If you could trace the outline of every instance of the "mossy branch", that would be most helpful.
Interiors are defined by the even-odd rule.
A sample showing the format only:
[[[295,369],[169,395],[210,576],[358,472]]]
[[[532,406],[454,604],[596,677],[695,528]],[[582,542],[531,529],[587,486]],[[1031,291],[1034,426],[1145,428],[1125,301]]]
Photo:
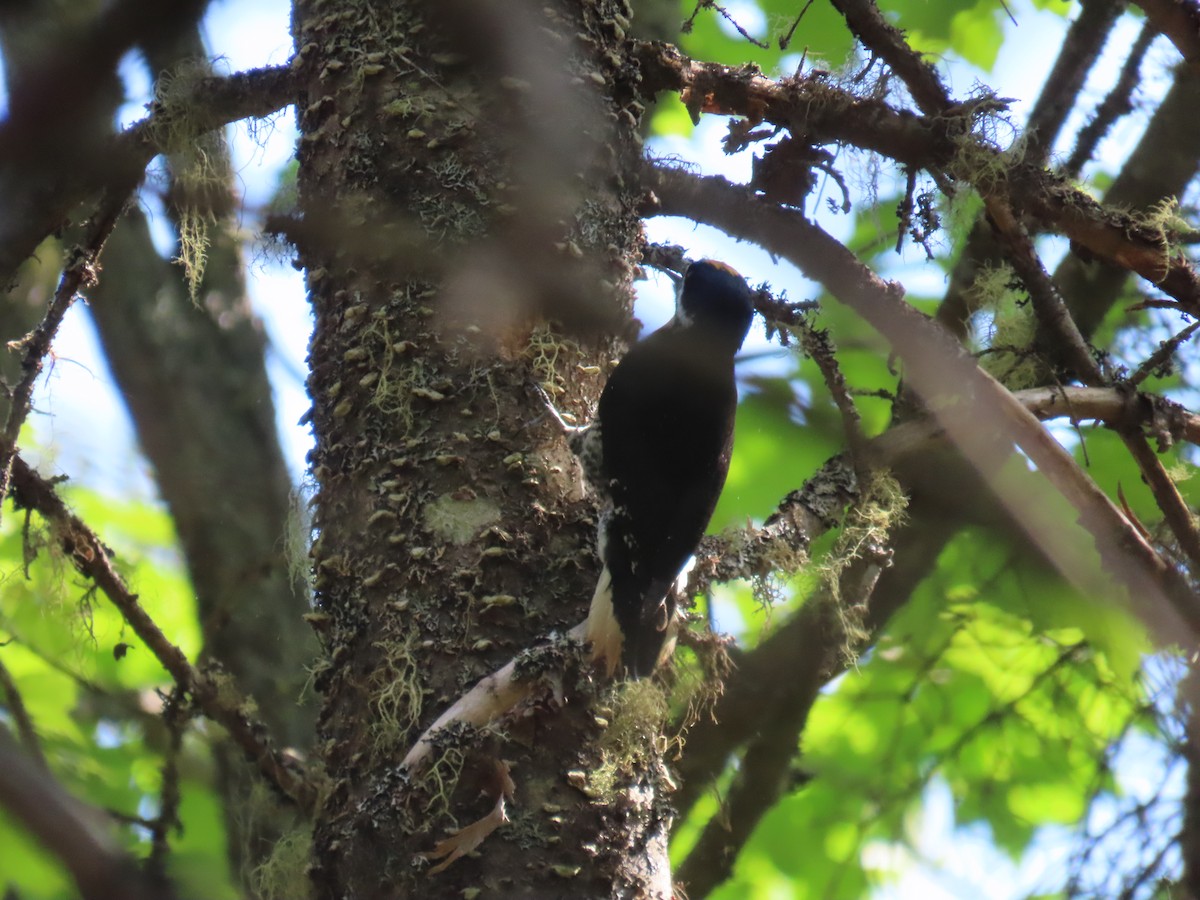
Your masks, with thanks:
[[[692,60],[670,45],[644,42],[635,48],[647,91],[673,90],[692,103],[696,116],[702,112],[743,118],[783,127],[812,145],[843,144],[878,153],[912,169],[941,173],[952,171],[973,184],[987,200],[992,194],[1085,248],[1093,256],[1139,275],[1176,300],[1181,310],[1200,317],[1200,275],[1184,254],[1171,251],[1158,234],[1124,212],[1105,207],[1046,168],[1033,163],[1009,160],[1000,148],[979,136],[979,126],[1004,109],[1004,102],[988,97],[951,105],[937,114],[918,115],[874,97],[861,97],[817,74],[774,81],[751,70]],[[938,90],[926,85],[932,103]]]

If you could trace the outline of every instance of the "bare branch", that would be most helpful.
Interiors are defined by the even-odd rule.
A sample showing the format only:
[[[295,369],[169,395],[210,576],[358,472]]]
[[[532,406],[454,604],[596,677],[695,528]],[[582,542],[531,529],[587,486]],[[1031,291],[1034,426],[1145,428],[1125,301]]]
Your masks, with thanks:
[[[1139,385],[1148,377],[1169,362],[1177,350],[1193,336],[1200,327],[1200,320],[1192,323],[1171,338],[1161,343],[1159,347],[1139,365],[1137,371],[1127,379],[1129,384],[1135,387]]]
[[[163,719],[168,729],[169,741],[165,751],[161,774],[161,782],[158,814],[149,827],[152,835],[150,856],[147,860],[147,870],[164,880],[166,876],[169,848],[168,836],[171,829],[181,827],[178,814],[181,800],[179,762],[183,738],[191,713],[181,691],[177,688],[166,699],[163,711]]]
[[[79,291],[95,282],[98,258],[123,209],[128,195],[135,185],[127,183],[108,193],[88,225],[86,238],[82,246],[73,249],[72,258],[64,270],[57,290],[41,323],[21,342],[24,350],[21,367],[22,377],[11,393],[9,413],[0,437],[0,499],[7,497],[19,433],[30,409],[33,391],[42,366],[58,328]]]
[[[1141,64],[1148,49],[1159,32],[1149,21],[1143,27],[1129,52],[1116,83],[1097,108],[1092,118],[1077,136],[1075,146],[1062,170],[1070,177],[1077,178],[1083,167],[1092,157],[1097,147],[1117,119],[1133,111],[1132,95],[1139,83]]]
[[[861,416],[850,394],[836,358],[835,348],[827,330],[817,329],[801,318],[795,327],[800,331],[802,347],[818,367],[841,416],[844,432],[859,486],[867,484],[868,472],[866,466],[865,451],[866,439],[862,429]]]
[[[907,45],[903,32],[889,23],[872,0],[832,0],[833,6],[843,15],[850,29],[868,51],[882,59],[902,80],[920,109],[928,115],[943,115],[950,111],[952,100],[933,67]]]
[[[1188,64],[1193,67],[1200,65],[1200,5],[1193,0],[1133,0],[1133,2],[1145,12],[1151,24],[1159,31],[1168,36]]]

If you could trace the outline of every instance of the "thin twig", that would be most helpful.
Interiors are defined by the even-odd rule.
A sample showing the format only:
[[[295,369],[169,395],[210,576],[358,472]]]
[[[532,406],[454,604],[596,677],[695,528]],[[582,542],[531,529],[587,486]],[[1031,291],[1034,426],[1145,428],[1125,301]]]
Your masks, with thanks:
[[[785,51],[787,50],[794,34],[801,21],[816,0],[806,0],[805,4],[795,18],[785,34],[780,37],[778,41],[778,46],[780,50]]]
[[[1103,387],[1106,381],[1100,368],[1056,288],[1044,268],[1025,229],[1016,220],[1009,205],[996,197],[987,203],[991,221],[1008,247],[1010,259],[1029,292],[1042,336],[1042,343],[1056,352],[1062,363],[1072,368],[1075,375],[1091,387]],[[1200,572],[1200,531],[1194,518],[1159,459],[1140,430],[1122,429],[1120,433],[1122,441],[1138,465],[1158,505],[1194,572]]]
[[[902,250],[905,236],[912,229],[912,216],[914,208],[913,198],[916,190],[917,180],[917,170],[906,166],[906,185],[904,193],[898,206],[897,212],[899,223],[895,250],[898,255]]]
[[[1128,380],[1129,384],[1136,387],[1167,363],[1182,344],[1189,340],[1200,327],[1200,320],[1197,320],[1169,339],[1161,343],[1157,349],[1147,357]]]
[[[689,18],[683,24],[682,30],[686,33],[691,30],[695,20],[702,9],[713,9],[719,14],[748,42],[762,49],[769,49],[769,44],[760,41],[755,38],[731,15],[729,11],[712,0],[697,0],[697,4]]]
[[[57,289],[42,322],[19,343],[24,351],[21,364],[21,378],[11,393],[9,413],[0,437],[0,500],[7,496],[11,478],[11,470],[20,430],[31,408],[32,395],[45,358],[60,325],[80,290],[95,284],[97,277],[97,263],[104,245],[124,208],[130,194],[136,186],[135,182],[122,184],[106,195],[87,227],[84,242],[71,251],[71,258],[64,270]]]
[[[818,368],[840,413],[846,439],[859,488],[864,490],[869,480],[869,468],[866,456],[867,441],[862,429],[861,417],[836,359],[836,350],[827,330],[817,329],[801,316],[794,327],[799,332],[802,347]]]
[[[169,833],[171,829],[181,827],[178,813],[181,800],[180,779],[178,764],[184,733],[190,717],[190,711],[180,689],[176,688],[167,696],[161,716],[168,729],[169,742],[165,752],[161,775],[159,811],[151,827],[151,851],[145,866],[153,878],[165,879],[169,852]]]

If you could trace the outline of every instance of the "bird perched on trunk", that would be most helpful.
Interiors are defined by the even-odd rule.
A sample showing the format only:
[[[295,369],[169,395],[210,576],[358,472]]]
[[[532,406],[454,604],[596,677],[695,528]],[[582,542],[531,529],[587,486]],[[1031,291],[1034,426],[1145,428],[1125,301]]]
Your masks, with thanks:
[[[570,431],[570,444],[581,462],[586,479],[602,500],[597,549],[603,565],[589,611],[586,634],[594,658],[612,675],[620,665],[631,678],[652,674],[665,651],[675,613],[674,581],[683,571],[707,527],[726,478],[731,455],[737,398],[733,361],[747,334],[753,314],[752,293],[744,279],[726,263],[703,259],[688,266],[678,291],[674,318],[631,348],[612,372],[601,395],[593,423]]]

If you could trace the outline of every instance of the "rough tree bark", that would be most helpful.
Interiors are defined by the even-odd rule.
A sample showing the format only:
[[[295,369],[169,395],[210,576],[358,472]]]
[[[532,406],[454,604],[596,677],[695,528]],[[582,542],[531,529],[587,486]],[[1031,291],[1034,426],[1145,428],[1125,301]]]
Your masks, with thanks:
[[[639,705],[603,684],[576,658],[551,664],[537,703],[500,732],[459,729],[439,743],[428,771],[401,774],[396,766],[419,732],[475,681],[548,635],[581,621],[595,580],[593,507],[580,497],[577,473],[560,436],[542,418],[531,384],[540,381],[568,409],[583,417],[596,395],[630,305],[630,281],[640,235],[636,207],[644,200],[625,180],[638,148],[637,72],[615,51],[632,14],[623,0],[593,0],[579,4],[395,4],[384,13],[354,4],[296,3],[294,25],[301,89],[301,220],[282,224],[299,246],[317,322],[310,355],[317,540],[313,552],[319,613],[314,618],[329,659],[317,682],[324,696],[318,748],[333,785],[315,828],[314,878],[320,896],[452,896],[480,888],[509,896],[668,896],[666,844],[670,821],[656,727],[638,730],[642,716],[662,718],[661,700]],[[495,809],[497,768],[511,768],[517,790],[510,823],[485,843],[481,854],[431,876],[420,857],[448,832]]]

